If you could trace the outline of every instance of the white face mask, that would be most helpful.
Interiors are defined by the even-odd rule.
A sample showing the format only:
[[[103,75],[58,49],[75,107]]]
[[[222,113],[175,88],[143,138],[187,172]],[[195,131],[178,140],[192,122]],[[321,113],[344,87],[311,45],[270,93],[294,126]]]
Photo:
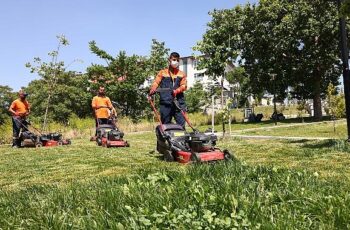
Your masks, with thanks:
[[[179,66],[179,62],[177,61],[172,60],[170,64],[171,64],[171,67],[176,68]]]

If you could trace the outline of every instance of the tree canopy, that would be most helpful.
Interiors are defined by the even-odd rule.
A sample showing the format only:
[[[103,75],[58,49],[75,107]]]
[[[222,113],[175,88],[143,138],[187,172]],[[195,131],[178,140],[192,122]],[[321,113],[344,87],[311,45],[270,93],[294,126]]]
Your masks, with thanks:
[[[337,86],[340,73],[339,50],[338,46],[339,41],[337,2],[317,0],[313,1],[301,0],[292,1],[286,0],[261,0],[258,4],[239,6],[229,10],[216,10],[211,12],[212,20],[208,24],[208,28],[202,39],[195,48],[205,54],[202,63],[202,67],[208,68],[208,73],[217,73],[223,70],[223,66],[229,59],[240,63],[246,71],[251,92],[255,96],[264,92],[275,93],[280,98],[285,98],[288,87],[292,87],[294,98],[306,98],[313,99],[316,119],[321,117],[321,99],[325,97],[327,87],[330,82]]]

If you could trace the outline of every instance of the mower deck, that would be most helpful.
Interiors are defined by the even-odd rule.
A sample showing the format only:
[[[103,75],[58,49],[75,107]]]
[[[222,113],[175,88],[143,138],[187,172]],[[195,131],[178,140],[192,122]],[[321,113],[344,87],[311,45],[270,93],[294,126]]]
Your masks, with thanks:
[[[99,125],[97,128],[97,135],[95,139],[98,146],[107,147],[107,148],[114,147],[128,147],[130,146],[128,142],[124,140],[123,139],[124,133],[119,130],[118,129],[115,125],[111,124],[102,124],[104,125]]]
[[[182,127],[174,124],[166,124],[157,126],[156,130],[157,138],[157,149],[159,153],[163,154],[165,161],[175,161],[186,164],[193,162],[212,162],[217,161],[228,160],[232,159],[232,156],[227,149],[223,151],[215,147],[216,143],[217,137],[216,135],[209,135],[202,133],[198,132],[194,133],[188,133],[184,131]]]

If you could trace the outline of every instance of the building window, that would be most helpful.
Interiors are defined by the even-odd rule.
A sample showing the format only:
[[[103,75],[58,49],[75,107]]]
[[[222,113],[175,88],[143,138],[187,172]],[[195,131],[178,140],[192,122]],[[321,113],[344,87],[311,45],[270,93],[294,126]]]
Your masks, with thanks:
[[[194,80],[197,81],[203,81],[204,75],[204,73],[195,73],[194,76]]]

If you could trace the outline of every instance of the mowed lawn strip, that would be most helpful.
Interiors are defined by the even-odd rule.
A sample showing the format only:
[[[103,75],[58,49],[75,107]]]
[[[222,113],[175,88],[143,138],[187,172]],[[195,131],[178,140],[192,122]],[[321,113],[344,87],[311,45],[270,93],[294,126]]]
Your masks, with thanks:
[[[73,180],[87,180],[107,176],[130,175],[134,173],[139,169],[145,167],[170,167],[165,162],[159,161],[159,156],[155,151],[155,135],[151,133],[143,134],[130,134],[124,138],[130,142],[131,147],[127,148],[107,148],[97,146],[95,142],[91,142],[87,139],[74,139],[72,145],[68,146],[35,148],[30,148],[12,149],[7,146],[0,147],[0,186],[4,189],[20,189],[32,185],[51,184],[53,183],[64,184]]]

